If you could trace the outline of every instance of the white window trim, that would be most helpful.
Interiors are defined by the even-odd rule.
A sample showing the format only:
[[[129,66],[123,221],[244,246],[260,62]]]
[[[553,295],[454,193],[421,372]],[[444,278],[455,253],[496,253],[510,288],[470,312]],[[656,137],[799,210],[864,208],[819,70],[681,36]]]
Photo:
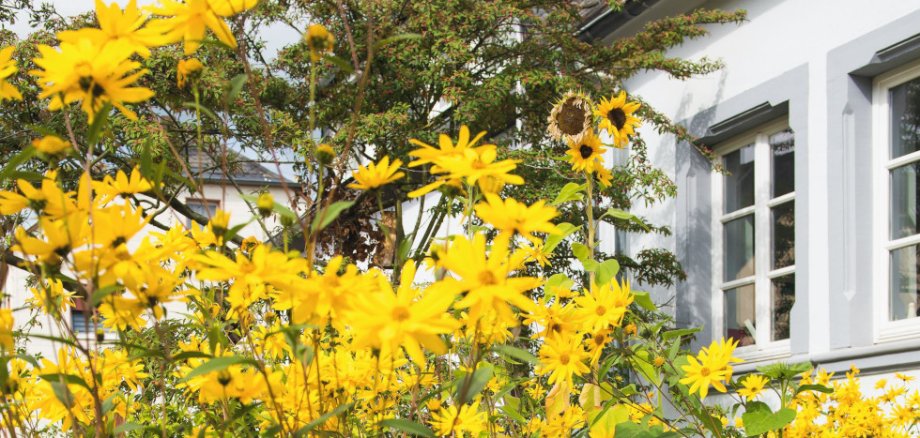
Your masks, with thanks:
[[[739,357],[749,362],[782,358],[791,355],[790,339],[771,341],[772,329],[772,279],[784,275],[795,272],[795,265],[776,269],[766,269],[772,266],[770,251],[772,247],[771,208],[781,203],[796,199],[794,192],[771,199],[772,156],[768,140],[769,136],[788,128],[788,123],[785,117],[729,140],[715,148],[715,153],[720,157],[753,143],[755,147],[754,168],[755,201],[754,205],[728,214],[724,214],[724,175],[715,173],[711,185],[712,213],[712,275],[711,304],[712,324],[711,331],[713,339],[724,338],[724,290],[739,286],[755,284],[755,317],[758,322],[754,345],[739,347],[736,352]],[[727,282],[723,282],[724,222],[742,216],[754,212],[755,228],[755,275]]]
[[[898,321],[889,321],[890,294],[890,250],[920,242],[920,234],[891,241],[889,237],[890,217],[890,169],[920,160],[920,151],[890,160],[890,120],[889,89],[920,76],[920,62],[915,62],[878,76],[873,83],[872,126],[873,171],[875,187],[874,193],[873,242],[873,274],[874,339],[876,343],[890,342],[920,337],[920,317],[909,318]]]

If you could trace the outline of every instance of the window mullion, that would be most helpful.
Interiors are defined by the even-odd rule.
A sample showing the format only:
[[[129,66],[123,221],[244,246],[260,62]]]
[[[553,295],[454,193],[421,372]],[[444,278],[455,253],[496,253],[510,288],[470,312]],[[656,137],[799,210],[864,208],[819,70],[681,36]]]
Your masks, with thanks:
[[[755,184],[755,287],[756,321],[756,343],[763,346],[770,341],[771,326],[770,303],[770,280],[767,274],[771,269],[770,250],[772,243],[769,202],[771,194],[771,154],[768,138],[765,134],[760,134],[757,139],[755,146],[754,176]]]

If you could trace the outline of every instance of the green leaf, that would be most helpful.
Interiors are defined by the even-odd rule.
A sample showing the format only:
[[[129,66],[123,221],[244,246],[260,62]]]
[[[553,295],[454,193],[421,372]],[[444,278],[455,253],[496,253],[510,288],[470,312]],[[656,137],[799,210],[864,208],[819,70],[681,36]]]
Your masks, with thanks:
[[[746,411],[742,416],[745,432],[748,437],[755,436],[778,430],[790,423],[796,418],[796,412],[788,408],[783,408],[774,413],[764,402],[755,402],[746,403]]]
[[[796,376],[814,368],[809,362],[802,362],[791,364],[783,362],[782,362],[761,366],[757,368],[759,372],[772,380],[787,380],[795,378]]]
[[[816,391],[824,393],[833,393],[833,388],[828,387],[824,385],[816,384],[807,384],[799,386],[795,391],[795,394],[806,391]]]
[[[374,45],[375,50],[395,42],[421,39],[423,35],[416,33],[405,33],[379,40]]]
[[[246,74],[240,74],[231,79],[227,92],[224,96],[224,102],[229,105],[234,99],[238,96],[247,80]]]
[[[102,134],[107,123],[110,111],[112,107],[110,103],[105,103],[99,111],[95,113],[94,119],[92,123],[89,127],[86,136],[88,145],[93,145],[97,144]]]
[[[146,428],[146,426],[140,424],[134,423],[125,423],[120,425],[115,428],[113,432],[116,436],[120,434],[129,432],[137,430],[141,430]]]
[[[548,235],[544,242],[544,245],[542,250],[544,254],[549,254],[567,237],[581,228],[581,226],[576,227],[570,223],[561,223],[556,226],[562,232],[559,234],[552,234]]]
[[[325,60],[331,63],[347,74],[350,74],[354,72],[354,68],[352,64],[344,59],[330,54],[324,56]]]
[[[666,331],[662,334],[663,339],[679,338],[685,336],[694,334],[700,331],[702,328],[695,327],[693,328],[685,328],[677,329]]]
[[[554,200],[551,204],[557,206],[570,201],[574,201],[583,199],[581,194],[587,186],[582,184],[573,183],[569,182],[559,192]]]
[[[506,395],[503,397],[504,403],[501,407],[502,412],[503,412],[510,418],[516,422],[521,424],[525,424],[529,421],[519,413],[520,405],[520,399],[514,397],[510,395]]]
[[[319,212],[313,220],[311,227],[312,231],[318,231],[323,229],[333,222],[343,211],[351,207],[354,203],[354,201],[338,201],[333,203],[327,208]]]
[[[185,360],[193,358],[208,358],[212,357],[212,355],[199,351],[184,351],[171,357],[173,361],[178,361]]]
[[[74,384],[83,387],[88,390],[92,392],[92,390],[88,384],[84,381],[82,377],[75,375],[63,373],[49,373],[47,374],[41,374],[38,376],[49,382],[60,382],[62,381],[67,384]]]
[[[457,388],[455,395],[455,401],[458,406],[466,403],[483,390],[486,385],[493,376],[494,372],[493,365],[486,363],[480,363],[479,367],[475,370],[471,376],[466,373],[461,373],[460,377],[456,380]]]
[[[618,423],[615,430],[615,436],[619,437],[640,438],[664,438],[677,437],[681,436],[678,432],[665,432],[661,426],[650,427],[646,425],[634,423],[630,421]]]
[[[558,273],[548,278],[544,286],[545,293],[548,297],[555,295],[554,289],[560,289],[558,288],[570,290],[574,284],[574,281],[569,278],[566,274]]]
[[[434,432],[424,425],[419,423],[404,419],[387,419],[380,422],[380,426],[393,428],[410,434],[416,436],[431,437],[435,437]]]
[[[500,354],[506,355],[526,363],[535,364],[539,361],[532,353],[524,349],[508,345],[497,345],[492,348]]]
[[[95,308],[106,297],[112,294],[121,290],[121,286],[117,285],[109,285],[93,292],[88,301],[90,307]]]
[[[212,372],[223,370],[233,365],[248,363],[252,364],[254,360],[239,356],[228,356],[224,357],[217,357],[210,360],[197,367],[186,375],[182,381],[187,381],[195,377]]]
[[[49,382],[56,397],[61,403],[69,409],[73,406],[74,402],[73,396],[66,384],[62,383],[59,381],[51,381]]]
[[[197,103],[193,102],[183,102],[182,107],[188,108],[196,111],[202,114],[205,114],[216,122],[221,123],[222,121],[218,116],[209,109]]]
[[[657,309],[648,292],[638,291],[633,291],[634,299],[634,303],[645,309],[649,311],[656,311]]]
[[[660,383],[661,377],[656,368],[649,359],[649,355],[647,351],[641,350],[629,357],[635,366],[635,370],[647,380],[658,386]]]
[[[624,220],[637,225],[646,231],[650,231],[651,227],[642,219],[626,211],[619,209],[614,208],[610,208],[601,216],[602,218],[607,216],[612,217],[615,219]]]
[[[351,408],[354,404],[353,402],[338,406],[333,410],[322,415],[295,432],[293,437],[301,437],[303,436],[317,427],[323,424],[331,418],[338,415]]]
[[[571,245],[573,255],[581,262],[584,264],[587,260],[590,260],[590,250],[586,245],[576,242]]]
[[[596,272],[596,283],[599,285],[603,285],[608,283],[615,278],[619,270],[619,265],[616,259],[608,259],[598,265]]]
[[[28,146],[9,159],[7,163],[0,172],[0,181],[5,181],[13,177],[13,174],[19,171],[21,166],[36,154],[36,150],[32,146]]]

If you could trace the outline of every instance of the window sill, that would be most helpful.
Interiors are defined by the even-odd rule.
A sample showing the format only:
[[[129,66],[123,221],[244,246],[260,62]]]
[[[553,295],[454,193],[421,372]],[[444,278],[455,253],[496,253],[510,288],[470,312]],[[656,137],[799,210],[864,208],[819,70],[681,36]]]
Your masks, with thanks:
[[[887,321],[882,323],[876,334],[875,339],[875,344],[883,344],[920,338],[920,317],[915,317],[897,321]]]
[[[735,350],[735,356],[743,360],[743,365],[750,364],[753,366],[759,366],[765,363],[791,357],[790,341],[786,340],[768,343],[766,346],[758,346],[754,345],[750,346],[740,347]]]

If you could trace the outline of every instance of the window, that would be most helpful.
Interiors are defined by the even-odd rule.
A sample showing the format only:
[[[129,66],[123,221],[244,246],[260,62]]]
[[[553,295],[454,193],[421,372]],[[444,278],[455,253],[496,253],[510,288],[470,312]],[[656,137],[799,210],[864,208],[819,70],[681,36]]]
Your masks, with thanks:
[[[772,123],[717,147],[724,173],[715,174],[713,188],[713,290],[713,337],[731,338],[737,341],[748,358],[788,353],[791,309],[795,301],[795,217],[794,134],[783,121]]]
[[[203,199],[199,198],[186,198],[186,204],[192,211],[201,215],[207,218],[212,218],[220,207],[220,201],[216,200]],[[191,228],[193,222],[190,218],[186,218],[186,227]]]
[[[900,339],[916,335],[920,324],[920,233],[920,123],[920,64],[913,64],[876,78],[873,94],[873,123],[876,183],[875,236],[875,275],[876,339],[880,341]]]

